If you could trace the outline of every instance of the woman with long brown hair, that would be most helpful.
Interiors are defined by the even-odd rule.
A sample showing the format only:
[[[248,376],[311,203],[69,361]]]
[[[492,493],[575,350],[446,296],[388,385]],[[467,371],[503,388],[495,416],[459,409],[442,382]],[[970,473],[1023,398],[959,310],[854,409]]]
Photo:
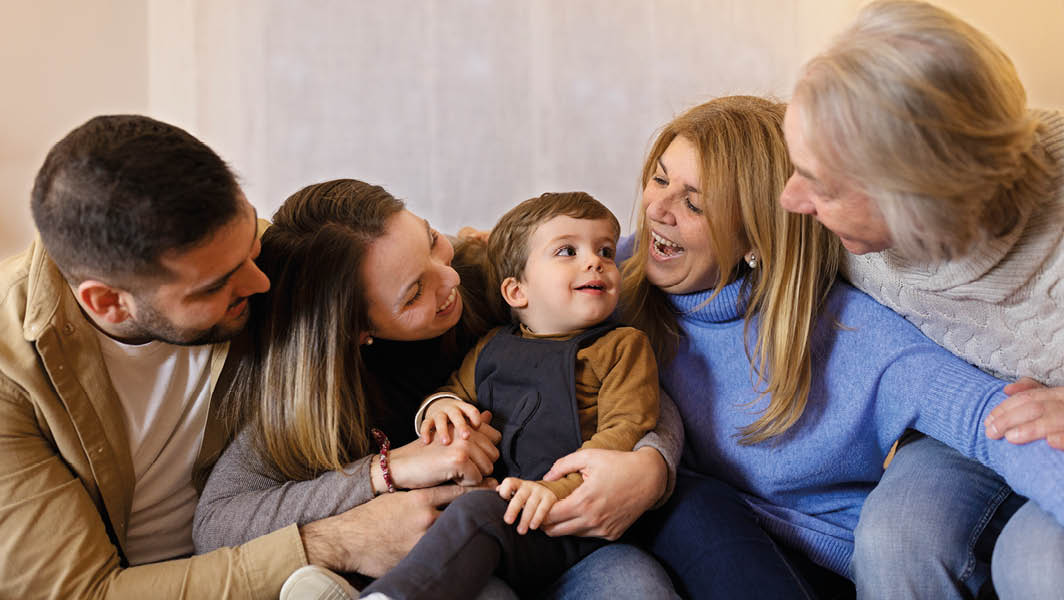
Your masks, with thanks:
[[[492,473],[499,433],[490,427],[490,413],[483,413],[480,426],[450,433],[429,445],[415,439],[414,414],[420,401],[444,381],[489,323],[504,317],[485,290],[475,242],[460,246],[456,254],[451,242],[382,188],[353,180],[335,180],[303,188],[284,203],[263,235],[259,266],[272,278],[272,292],[254,300],[248,336],[242,340],[241,356],[231,393],[231,426],[237,437],[220,458],[204,490],[196,517],[194,536],[199,551],[236,543],[296,522],[305,538],[316,521],[378,501],[377,495],[408,494],[451,481],[471,486]],[[628,490],[620,491],[642,512],[665,493],[666,466],[679,456],[679,442],[668,432],[680,429],[674,410],[671,423],[666,414],[660,435],[649,433],[635,452],[621,453],[651,464],[649,468],[622,459],[612,477]],[[670,588],[654,561],[633,547],[610,546],[605,555],[588,557],[587,575],[561,584],[560,594],[589,582],[615,591],[622,597]],[[393,529],[414,531],[400,540],[366,540],[365,556],[339,563],[308,559],[336,570],[377,577],[401,558],[435,517],[437,507],[429,506],[416,514],[391,514]]]

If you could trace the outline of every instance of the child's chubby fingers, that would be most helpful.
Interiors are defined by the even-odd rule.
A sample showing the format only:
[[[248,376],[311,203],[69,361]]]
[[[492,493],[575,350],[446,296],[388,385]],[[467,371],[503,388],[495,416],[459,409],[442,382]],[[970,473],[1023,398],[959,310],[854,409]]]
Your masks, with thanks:
[[[500,486],[498,490],[502,498],[510,500],[504,515],[504,522],[512,525],[517,519],[521,512],[530,493],[530,490],[521,485],[521,480],[514,478],[506,478]]]
[[[474,429],[479,428],[482,423],[480,410],[473,404],[466,402],[458,402],[455,406],[462,416],[462,421],[467,423]]]
[[[544,488],[546,492],[541,499],[536,508],[536,510],[529,523],[529,529],[534,530],[538,529],[546,518],[553,504],[557,501],[557,497],[548,489]]]
[[[534,491],[530,491],[529,495],[521,511],[521,517],[516,526],[517,534],[524,535],[529,531],[530,524],[540,504],[542,499],[540,495]]]
[[[435,420],[424,418],[419,431],[419,438],[425,445],[431,444],[436,428]]]

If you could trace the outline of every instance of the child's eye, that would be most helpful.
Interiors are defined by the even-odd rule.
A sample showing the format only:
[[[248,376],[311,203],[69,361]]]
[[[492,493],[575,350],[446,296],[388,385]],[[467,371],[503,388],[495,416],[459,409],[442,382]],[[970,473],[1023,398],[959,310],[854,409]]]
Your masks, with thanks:
[[[660,175],[654,175],[651,180],[659,185],[663,186],[667,186],[668,182],[666,178]]]
[[[615,255],[615,248],[607,246],[603,247],[599,250],[599,255],[604,258],[609,259],[613,259]]]
[[[690,211],[697,215],[703,214],[703,210],[694,204],[690,201],[690,197],[685,197],[684,200],[687,207]]]
[[[576,256],[576,249],[570,245],[559,247],[554,254],[556,256]]]

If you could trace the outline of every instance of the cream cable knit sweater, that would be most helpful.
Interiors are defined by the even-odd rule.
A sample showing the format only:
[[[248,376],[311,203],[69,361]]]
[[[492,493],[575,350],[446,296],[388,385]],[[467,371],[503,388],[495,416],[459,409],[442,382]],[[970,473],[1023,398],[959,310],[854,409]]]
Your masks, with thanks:
[[[1064,196],[1064,112],[1034,111],[1045,127],[1038,142],[1044,147],[1051,164],[1051,186],[1041,198],[1035,211],[1012,232],[962,259],[936,264],[907,261],[889,251],[859,256],[851,255],[844,266],[845,276],[857,287],[904,316],[937,343],[983,370],[1007,380],[1027,375],[1050,386],[1064,386]]]

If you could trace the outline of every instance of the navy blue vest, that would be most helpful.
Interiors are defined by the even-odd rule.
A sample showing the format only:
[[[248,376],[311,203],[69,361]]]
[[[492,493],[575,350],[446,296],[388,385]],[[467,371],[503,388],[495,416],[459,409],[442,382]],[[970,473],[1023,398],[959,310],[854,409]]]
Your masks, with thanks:
[[[492,426],[501,432],[500,457],[495,466],[494,476],[501,482],[504,477],[513,476],[529,480],[540,480],[557,459],[578,449],[583,442],[577,408],[575,386],[575,362],[577,352],[619,325],[612,322],[607,322],[566,340],[522,338],[518,326],[500,330],[485,346],[478,357],[475,373],[476,389],[479,408],[492,411]]]

